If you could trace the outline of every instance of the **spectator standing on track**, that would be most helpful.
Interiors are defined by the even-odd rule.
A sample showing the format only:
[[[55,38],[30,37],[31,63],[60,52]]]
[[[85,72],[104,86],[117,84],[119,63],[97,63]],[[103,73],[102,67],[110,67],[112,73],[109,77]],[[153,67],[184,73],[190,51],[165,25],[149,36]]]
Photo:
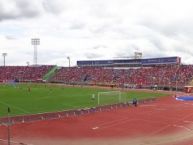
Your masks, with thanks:
[[[136,98],[134,98],[132,104],[133,102],[133,104],[136,108],[138,104],[138,102]]]

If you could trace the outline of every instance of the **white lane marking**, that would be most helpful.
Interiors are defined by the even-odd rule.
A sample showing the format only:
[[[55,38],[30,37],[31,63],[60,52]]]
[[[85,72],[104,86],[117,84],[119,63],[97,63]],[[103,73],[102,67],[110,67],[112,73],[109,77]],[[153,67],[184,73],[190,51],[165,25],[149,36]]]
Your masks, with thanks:
[[[11,143],[16,144],[21,144],[28,145],[32,145],[34,144],[30,144],[18,142],[14,141],[10,141]],[[8,141],[4,139],[0,139],[0,141],[5,142],[6,142]]]
[[[97,127],[93,127],[92,130],[95,130],[100,128],[96,126]]]
[[[175,125],[175,124],[172,126],[185,129],[188,131],[192,131],[193,130],[189,128],[181,125]]]
[[[141,105],[138,107],[151,107],[156,106],[158,105]]]
[[[183,122],[188,123],[193,123],[193,121],[184,120],[186,121]]]

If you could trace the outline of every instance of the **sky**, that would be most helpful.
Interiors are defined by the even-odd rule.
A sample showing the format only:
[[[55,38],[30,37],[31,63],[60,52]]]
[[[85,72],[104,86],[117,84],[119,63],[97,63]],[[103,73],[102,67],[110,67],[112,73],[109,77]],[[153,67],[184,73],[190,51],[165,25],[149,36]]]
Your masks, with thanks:
[[[68,55],[72,65],[76,65],[76,60],[111,59],[115,59],[128,57],[131,58],[134,56],[134,52],[142,52],[144,58],[166,57],[173,56],[177,56],[181,57],[184,64],[193,64],[193,52],[192,48],[193,44],[193,0],[0,0],[0,54],[7,52],[6,61],[6,65],[27,65],[26,61],[33,65],[33,47],[31,44],[31,38],[40,38],[40,44],[38,47],[38,64],[50,64],[64,66],[68,66]],[[3,57],[0,57],[0,65],[3,65]]]

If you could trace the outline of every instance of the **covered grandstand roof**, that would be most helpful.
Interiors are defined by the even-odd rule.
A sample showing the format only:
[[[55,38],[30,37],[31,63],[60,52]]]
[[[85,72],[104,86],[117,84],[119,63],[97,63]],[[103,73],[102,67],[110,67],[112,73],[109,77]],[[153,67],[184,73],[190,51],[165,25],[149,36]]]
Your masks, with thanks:
[[[83,60],[77,61],[77,66],[128,66],[126,65],[131,66],[142,66],[140,65],[144,66],[155,65],[172,64],[180,64],[181,62],[181,58],[176,56],[172,57],[168,57],[154,58],[138,59],[120,59],[104,60]]]

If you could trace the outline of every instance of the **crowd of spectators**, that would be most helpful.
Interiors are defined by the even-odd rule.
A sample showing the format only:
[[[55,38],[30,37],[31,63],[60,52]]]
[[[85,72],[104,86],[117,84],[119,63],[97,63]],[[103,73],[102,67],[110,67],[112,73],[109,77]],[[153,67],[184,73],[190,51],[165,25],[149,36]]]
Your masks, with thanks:
[[[133,68],[116,68],[94,67],[82,67],[62,68],[57,72],[52,81],[56,82],[73,83],[81,83],[79,82],[94,84],[114,84],[118,86],[122,85],[123,84],[131,84],[141,86],[152,86],[156,85],[163,86],[176,86],[174,85],[182,86],[187,85],[193,78],[193,65],[166,65],[164,66],[143,67]]]
[[[113,84],[117,86],[122,86],[126,84],[128,85],[143,86],[143,87],[150,86],[178,86],[182,87],[188,84],[193,80],[193,65],[165,65],[161,66],[141,67],[112,68],[108,67],[63,67],[57,71],[53,78],[52,77],[52,82],[73,83],[82,83],[98,85],[101,84],[105,85],[106,84]],[[0,82],[6,82],[12,80],[18,80],[22,82],[26,82],[31,81],[33,82],[42,81],[43,77],[53,66],[49,65],[44,65],[40,66],[0,66]]]
[[[53,66],[49,65],[42,65],[40,66],[0,66],[0,82],[5,82],[17,80],[23,82],[24,82],[33,81],[31,82],[41,81],[43,77]]]

